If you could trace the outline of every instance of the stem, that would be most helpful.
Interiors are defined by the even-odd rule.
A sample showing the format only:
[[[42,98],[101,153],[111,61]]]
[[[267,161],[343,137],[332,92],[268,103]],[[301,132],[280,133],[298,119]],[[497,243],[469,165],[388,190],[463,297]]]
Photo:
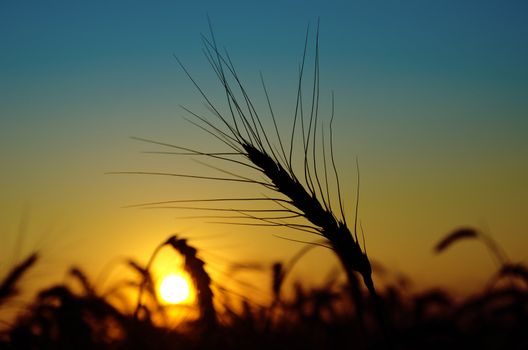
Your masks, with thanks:
[[[375,288],[371,275],[363,275],[363,280],[367,288],[373,303],[374,308],[374,312],[380,327],[381,332],[383,337],[386,349],[392,349],[395,347],[393,345],[388,322],[382,307],[382,303],[380,298]]]

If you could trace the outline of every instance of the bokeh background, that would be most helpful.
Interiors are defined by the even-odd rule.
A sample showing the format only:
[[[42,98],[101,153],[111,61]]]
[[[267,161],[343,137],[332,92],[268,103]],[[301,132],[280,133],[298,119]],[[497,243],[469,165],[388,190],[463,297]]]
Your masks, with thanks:
[[[38,284],[63,275],[67,265],[78,264],[95,276],[121,257],[131,256],[145,262],[155,246],[171,233],[183,234],[210,256],[210,264],[220,270],[231,262],[267,262],[289,259],[302,245],[275,237],[267,229],[210,224],[206,220],[178,218],[196,213],[171,210],[143,210],[122,207],[131,204],[175,199],[214,198],[226,193],[222,184],[193,180],[144,176],[108,175],[112,171],[164,171],[211,174],[211,170],[183,158],[140,153],[160,149],[129,138],[138,136],[211,151],[221,150],[211,137],[184,120],[187,115],[178,105],[203,112],[202,100],[172,55],[178,56],[205,90],[222,104],[218,83],[201,50],[200,33],[208,33],[207,14],[211,18],[218,41],[227,48],[256,103],[265,109],[265,98],[259,82],[259,70],[264,74],[280,124],[289,125],[294,111],[297,76],[307,25],[313,29],[319,16],[321,23],[320,36],[322,117],[329,117],[331,91],[335,92],[336,110],[334,141],[347,212],[352,219],[356,186],[355,156],[359,159],[361,175],[360,219],[364,226],[368,252],[373,259],[392,270],[407,274],[419,289],[440,285],[462,294],[483,286],[497,267],[477,241],[461,244],[440,257],[433,254],[432,247],[443,235],[460,226],[473,226],[492,235],[515,261],[527,262],[528,192],[528,45],[528,5],[523,1],[313,1],[194,1],[2,1],[0,5],[0,250],[4,267],[34,248],[40,250],[44,260],[30,283]],[[295,275],[310,284],[319,281],[338,263],[329,252],[313,250],[296,268]],[[229,187],[228,193],[241,196],[259,195],[259,188]]]

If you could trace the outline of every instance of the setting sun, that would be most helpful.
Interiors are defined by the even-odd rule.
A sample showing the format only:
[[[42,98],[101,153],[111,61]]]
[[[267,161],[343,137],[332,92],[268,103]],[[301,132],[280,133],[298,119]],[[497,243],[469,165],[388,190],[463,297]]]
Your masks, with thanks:
[[[191,295],[191,287],[189,282],[184,276],[175,274],[171,274],[163,278],[159,286],[159,293],[163,301],[170,304],[177,304],[182,303],[190,299]]]

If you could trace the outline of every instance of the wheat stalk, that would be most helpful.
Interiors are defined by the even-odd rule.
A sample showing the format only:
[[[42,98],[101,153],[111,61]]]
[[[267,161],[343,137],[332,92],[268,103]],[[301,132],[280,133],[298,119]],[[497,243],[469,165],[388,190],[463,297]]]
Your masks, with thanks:
[[[303,81],[306,69],[306,61],[309,32],[307,28],[302,61],[300,67],[293,124],[287,143],[281,135],[262,74],[261,79],[273,127],[271,132],[265,128],[261,117],[245,88],[228,53],[220,54],[213,31],[210,25],[211,39],[202,36],[205,54],[224,90],[227,114],[222,113],[220,109],[201,88],[181,61],[176,57],[177,61],[203,98],[206,105],[217,121],[213,121],[182,106],[192,117],[188,121],[224,144],[230,150],[223,152],[207,152],[144,138],[134,138],[140,141],[171,148],[176,151],[148,152],[175,155],[188,155],[224,161],[262,174],[258,178],[243,176],[238,173],[212,167],[228,175],[221,177],[175,173],[149,172],[122,172],[118,173],[180,177],[214,181],[247,183],[261,186],[273,192],[274,196],[243,198],[217,198],[181,200],[147,203],[136,205],[145,208],[173,208],[187,210],[195,209],[225,213],[233,212],[236,216],[223,216],[227,219],[238,219],[242,218],[254,220],[250,225],[280,227],[316,234],[326,239],[330,248],[334,251],[346,272],[360,320],[364,317],[362,294],[357,275],[360,275],[374,303],[382,330],[387,334],[387,327],[382,314],[378,296],[372,278],[372,270],[366,250],[359,243],[358,232],[359,170],[353,231],[349,227],[345,218],[339,178],[334,156],[333,143],[334,95],[331,96],[331,115],[326,134],[319,116],[319,26],[317,26],[311,95],[308,109],[303,100]],[[203,205],[217,203],[248,202],[258,201],[275,204],[275,208],[265,209],[229,208]],[[292,222],[289,218],[305,218],[305,223]],[[296,156],[302,163],[300,170],[294,166]],[[230,222],[237,225],[248,225],[241,222]],[[189,203],[199,203],[201,206],[190,206]],[[330,188],[335,188],[333,196]]]
[[[191,277],[195,285],[200,313],[201,322],[209,329],[215,327],[217,322],[216,311],[213,302],[213,293],[211,287],[211,278],[204,268],[205,262],[196,255],[197,251],[196,249],[188,244],[186,239],[179,239],[174,235],[167,240],[167,244],[171,246],[184,257],[184,268]]]
[[[37,262],[38,258],[38,254],[36,252],[29,255],[22,261],[14,266],[13,267],[0,283],[0,306],[9,299],[15,296],[18,292],[17,285],[21,279],[33,265]]]
[[[489,235],[479,230],[467,227],[461,227],[449,233],[436,244],[433,249],[436,254],[441,253],[458,241],[470,239],[476,239],[481,241],[489,251],[491,255],[495,260],[498,266],[505,266],[510,262],[508,257],[500,245]]]
[[[146,266],[143,270],[144,278],[139,288],[137,305],[134,314],[134,318],[137,319],[142,308],[142,298],[144,289],[152,283],[150,272],[149,272],[155,258],[161,249],[166,246],[170,246],[183,256],[184,260],[184,269],[190,275],[195,287],[197,295],[198,306],[200,310],[200,323],[207,330],[214,328],[217,323],[217,318],[213,300],[214,295],[211,288],[211,279],[204,267],[205,262],[196,255],[197,251],[194,247],[190,246],[185,239],[180,239],[173,235],[156,247],[151,256]]]

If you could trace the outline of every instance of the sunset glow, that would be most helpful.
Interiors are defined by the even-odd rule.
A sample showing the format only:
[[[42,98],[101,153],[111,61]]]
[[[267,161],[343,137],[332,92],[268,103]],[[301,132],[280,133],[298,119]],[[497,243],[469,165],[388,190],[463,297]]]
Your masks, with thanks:
[[[175,274],[171,274],[163,278],[159,286],[159,294],[163,301],[169,304],[178,304],[183,303],[190,300],[191,294],[191,287],[189,282],[184,276]]]
[[[0,1],[0,263],[0,349],[154,349],[159,350],[291,348],[329,349],[341,344],[354,349],[426,349],[437,344],[452,350],[483,349],[496,350],[528,348],[528,143],[528,1],[473,0],[457,1],[287,1],[279,3],[236,1]]]

